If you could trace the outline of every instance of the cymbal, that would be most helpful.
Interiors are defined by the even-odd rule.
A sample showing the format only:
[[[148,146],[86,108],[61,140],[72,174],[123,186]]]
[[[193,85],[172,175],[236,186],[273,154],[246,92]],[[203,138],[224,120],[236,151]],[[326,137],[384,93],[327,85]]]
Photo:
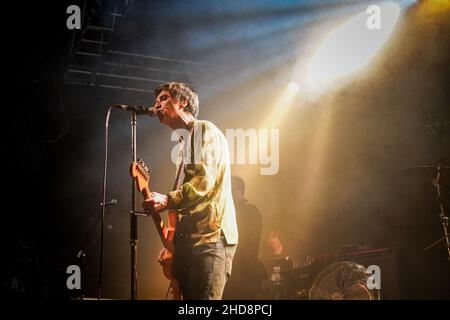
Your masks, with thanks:
[[[418,166],[402,169],[399,173],[400,176],[436,176],[439,170],[442,174],[442,172],[446,172],[450,170],[450,166],[446,166],[426,165],[422,165]]]

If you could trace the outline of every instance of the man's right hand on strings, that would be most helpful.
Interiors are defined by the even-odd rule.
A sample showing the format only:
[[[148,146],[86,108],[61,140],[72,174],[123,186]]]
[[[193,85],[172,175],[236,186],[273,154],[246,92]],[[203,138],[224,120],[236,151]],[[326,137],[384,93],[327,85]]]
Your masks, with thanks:
[[[143,209],[146,214],[157,214],[166,210],[169,209],[169,200],[167,195],[161,194],[156,192],[152,192],[152,197],[148,200],[144,201],[142,205]]]

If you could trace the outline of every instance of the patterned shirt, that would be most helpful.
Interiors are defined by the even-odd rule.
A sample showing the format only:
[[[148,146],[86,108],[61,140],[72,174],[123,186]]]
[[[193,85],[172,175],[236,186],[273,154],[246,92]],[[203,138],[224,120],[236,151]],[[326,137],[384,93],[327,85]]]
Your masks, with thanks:
[[[231,174],[229,153],[227,140],[221,131],[211,122],[202,120],[195,120],[190,125],[190,130],[180,145],[180,163],[183,167],[181,185],[168,194],[172,205],[172,209],[177,211],[181,217],[177,227],[177,235],[188,240],[193,246],[221,241],[219,236],[223,235],[228,244],[238,244],[238,234],[235,209],[231,189]]]

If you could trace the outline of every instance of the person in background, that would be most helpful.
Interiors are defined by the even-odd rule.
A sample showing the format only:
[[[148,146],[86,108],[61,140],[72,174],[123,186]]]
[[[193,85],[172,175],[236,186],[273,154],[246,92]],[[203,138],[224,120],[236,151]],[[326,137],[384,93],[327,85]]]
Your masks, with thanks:
[[[247,300],[256,299],[260,289],[262,282],[266,277],[264,266],[258,257],[262,231],[262,215],[256,206],[248,202],[245,196],[246,187],[243,178],[236,176],[232,176],[231,180],[232,184],[232,192],[236,210],[236,215],[239,234],[239,245],[237,248],[233,264],[233,272],[230,278],[224,293],[224,299]]]
[[[268,277],[263,283],[259,297],[259,299],[268,299],[279,300],[287,298],[291,295],[288,292],[287,286],[283,277],[283,272],[292,270],[294,266],[293,260],[284,243],[282,234],[277,227],[273,227],[269,232],[265,242],[266,244],[265,250],[266,252],[263,259],[264,266]]]

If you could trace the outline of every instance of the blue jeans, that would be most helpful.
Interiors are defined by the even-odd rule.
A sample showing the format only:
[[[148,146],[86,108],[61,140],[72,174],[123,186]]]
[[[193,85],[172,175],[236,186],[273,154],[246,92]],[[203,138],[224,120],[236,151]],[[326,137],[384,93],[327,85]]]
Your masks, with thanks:
[[[175,252],[174,269],[175,275],[179,282],[184,300],[221,300],[224,288],[228,279],[231,274],[233,260],[237,245],[227,245],[224,237],[221,237],[221,241],[216,243],[208,243],[193,247],[193,246],[182,243],[177,243]]]

